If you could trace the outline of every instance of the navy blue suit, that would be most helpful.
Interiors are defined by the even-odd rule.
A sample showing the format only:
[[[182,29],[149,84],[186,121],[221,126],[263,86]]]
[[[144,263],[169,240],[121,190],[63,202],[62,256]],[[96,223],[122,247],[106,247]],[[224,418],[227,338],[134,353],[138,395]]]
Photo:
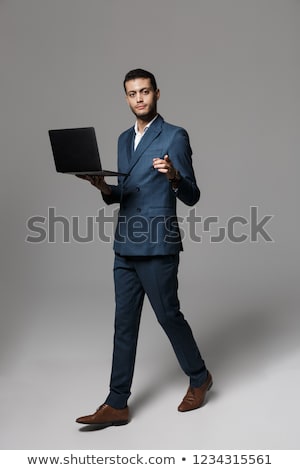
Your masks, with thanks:
[[[177,278],[179,255],[182,245],[176,212],[176,204],[177,198],[191,207],[199,200],[200,192],[195,179],[191,157],[192,153],[187,132],[181,128],[167,123],[159,115],[145,133],[135,151],[134,146],[135,131],[133,127],[121,134],[118,143],[118,171],[130,174],[126,177],[120,176],[116,186],[110,186],[112,191],[111,195],[102,195],[106,204],[119,203],[120,207],[114,242],[115,259],[114,272],[116,308],[115,320],[114,351],[109,395],[105,402],[116,408],[125,407],[129,398],[133,374],[140,318],[145,294],[147,295],[159,322],[169,338],[182,369],[190,378],[190,385],[196,387],[202,385],[206,378],[207,371],[189,326],[180,310],[177,294],[178,283]],[[177,192],[173,190],[165,175],[153,169],[153,157],[163,158],[166,153],[181,176]]]

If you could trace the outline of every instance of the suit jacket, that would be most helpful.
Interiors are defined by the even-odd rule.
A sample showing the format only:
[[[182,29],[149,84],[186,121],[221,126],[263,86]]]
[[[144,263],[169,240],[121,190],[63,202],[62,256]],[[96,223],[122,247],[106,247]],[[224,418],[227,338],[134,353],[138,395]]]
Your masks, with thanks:
[[[127,176],[118,178],[118,185],[111,185],[112,195],[103,195],[104,201],[108,204],[116,203],[120,204],[114,244],[114,251],[123,256],[151,256],[175,254],[182,250],[182,244],[176,212],[176,204],[177,198],[189,206],[193,205],[200,199],[200,192],[196,182],[192,164],[192,153],[187,132],[183,128],[169,124],[159,115],[145,133],[135,151],[133,149],[135,133],[133,126],[121,134],[118,141],[118,171],[130,174]],[[153,168],[153,157],[163,158],[167,153],[175,168],[180,172],[181,178],[177,192],[175,192],[164,174],[159,172]]]

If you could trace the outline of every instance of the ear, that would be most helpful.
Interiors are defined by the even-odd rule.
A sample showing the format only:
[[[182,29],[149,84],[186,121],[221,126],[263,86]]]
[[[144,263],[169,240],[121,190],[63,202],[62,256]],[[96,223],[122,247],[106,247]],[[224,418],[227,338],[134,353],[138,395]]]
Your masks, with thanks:
[[[159,100],[160,96],[160,91],[158,88],[155,93],[156,93],[156,100]]]

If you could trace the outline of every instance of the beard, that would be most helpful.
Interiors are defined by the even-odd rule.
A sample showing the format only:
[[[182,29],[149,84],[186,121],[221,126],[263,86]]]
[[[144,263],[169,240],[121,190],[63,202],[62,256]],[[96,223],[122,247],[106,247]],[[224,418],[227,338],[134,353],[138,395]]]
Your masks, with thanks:
[[[150,122],[156,115],[157,114],[156,103],[154,105],[147,109],[138,111],[134,108],[131,108],[132,111],[136,118],[141,120],[143,121]]]

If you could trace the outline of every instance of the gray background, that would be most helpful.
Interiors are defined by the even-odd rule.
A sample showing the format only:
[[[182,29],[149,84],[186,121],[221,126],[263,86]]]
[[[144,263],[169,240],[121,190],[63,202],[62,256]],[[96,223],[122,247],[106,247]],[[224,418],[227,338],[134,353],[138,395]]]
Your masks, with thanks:
[[[299,398],[299,224],[298,220],[300,37],[300,1],[294,0],[112,0],[0,0],[0,49],[1,71],[0,89],[1,215],[1,326],[0,335],[1,389],[1,449],[185,449],[298,448]],[[131,405],[134,420],[127,426],[95,432],[79,432],[75,417],[93,411],[106,396],[110,369],[113,323],[112,247],[106,243],[63,243],[61,226],[57,230],[57,243],[27,244],[26,219],[35,215],[47,217],[48,207],[55,207],[57,213],[66,217],[79,216],[83,235],[87,215],[94,216],[103,204],[100,194],[85,181],[55,173],[47,132],[51,128],[95,125],[104,167],[116,168],[116,143],[119,133],[135,122],[125,102],[121,83],[127,70],[138,67],[148,68],[156,75],[161,92],[159,110],[165,119],[188,129],[194,153],[194,167],[203,196],[197,206],[198,216],[219,216],[221,225],[234,215],[249,217],[250,206],[259,206],[259,217],[269,214],[274,216],[267,228],[275,242],[267,243],[260,237],[257,243],[210,243],[208,233],[199,244],[186,239],[180,272],[180,296],[183,311],[190,323],[216,383],[205,408],[189,414],[178,414],[176,408],[187,388],[187,379],[181,373],[167,339],[161,331],[147,302],[144,307]],[[180,204],[179,214],[186,214],[188,209]]]

